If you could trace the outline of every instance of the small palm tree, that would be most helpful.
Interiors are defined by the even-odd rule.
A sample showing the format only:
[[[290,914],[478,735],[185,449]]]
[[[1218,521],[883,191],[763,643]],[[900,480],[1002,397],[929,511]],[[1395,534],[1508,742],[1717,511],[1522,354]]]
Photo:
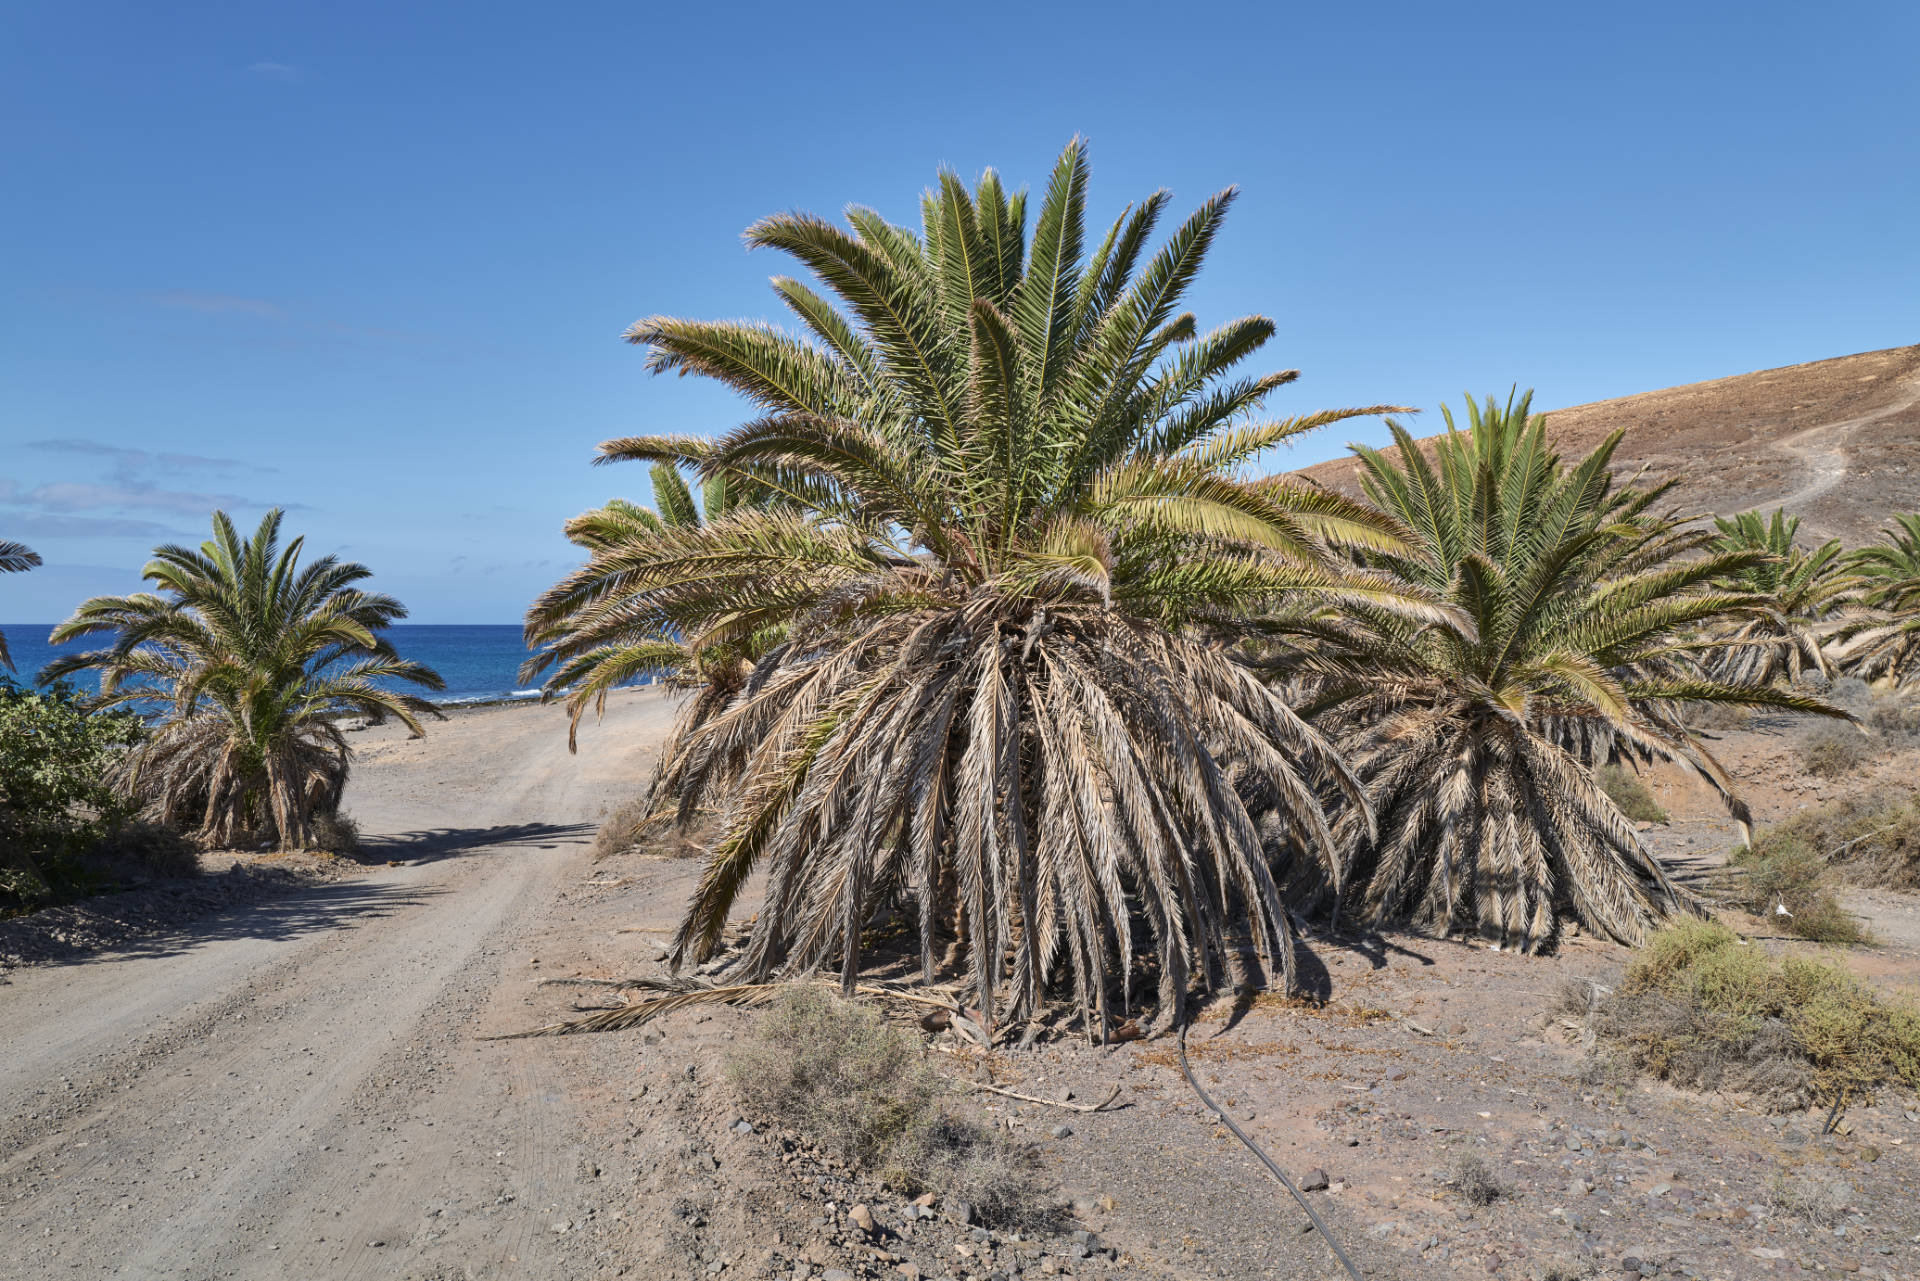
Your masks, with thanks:
[[[1770,598],[1774,604],[1770,616],[1742,616],[1714,636],[1715,647],[1702,653],[1703,668],[1716,678],[1734,684],[1767,684],[1782,680],[1792,682],[1809,673],[1831,677],[1832,670],[1823,646],[1831,619],[1856,581],[1847,571],[1840,541],[1836,538],[1810,550],[1795,545],[1800,520],[1777,508],[1768,519],[1753,511],[1714,519],[1718,534],[1710,546],[1720,552],[1758,551],[1765,556],[1716,584],[1730,591]]]
[[[1268,447],[1368,408],[1266,422],[1253,415],[1295,373],[1232,376],[1274,333],[1271,320],[1248,316],[1203,334],[1180,306],[1234,197],[1219,193],[1149,252],[1167,194],[1148,196],[1085,249],[1086,148],[1077,140],[1059,158],[1029,233],[1026,200],[989,171],[972,190],[948,172],[925,197],[919,232],[853,207],[847,231],[808,214],[775,215],[749,230],[748,243],[793,254],[834,299],[788,277],[773,282],[808,337],[760,325],[649,318],[629,331],[656,369],[711,376],[750,397],[762,414],[715,442],[669,436],[608,441],[603,456],[678,463],[765,486],[790,506],[740,510],[697,527],[670,527],[624,554],[623,605],[698,647],[786,628],[723,710],[681,733],[666,751],[652,795],[662,809],[723,806],[726,822],[676,942],[675,961],[708,957],[749,874],[766,869],[765,898],[736,971],[751,979],[836,962],[850,985],[871,919],[910,904],[926,976],[936,972],[936,936],[950,939],[989,1020],[1031,1015],[1047,982],[1068,973],[1091,1027],[1110,1025],[1109,975],[1130,992],[1138,937],[1157,974],[1162,1017],[1179,1018],[1189,985],[1252,967],[1292,975],[1291,931],[1248,804],[1264,804],[1298,858],[1327,857],[1332,839],[1316,786],[1360,796],[1331,747],[1232,657],[1242,620],[1296,594],[1446,615],[1382,576],[1343,571],[1330,546],[1400,547],[1398,522],[1336,495],[1242,471]]]
[[[677,466],[661,463],[651,468],[655,510],[619,499],[575,517],[564,526],[569,539],[590,553],[586,564],[544,594],[528,609],[525,642],[537,652],[521,668],[522,681],[546,674],[543,699],[563,698],[570,715],[569,746],[576,749],[578,725],[589,706],[602,714],[610,691],[641,676],[654,675],[701,690],[685,714],[689,724],[697,724],[737,693],[755,661],[785,635],[779,623],[738,636],[730,635],[696,648],[684,643],[669,621],[625,589],[634,556],[645,562],[658,537],[670,530],[697,530],[747,504],[766,507],[773,497],[747,481],[718,474],[705,480],[699,506]]]
[[[172,544],[158,548],[143,572],[159,592],[89,599],[52,633],[55,644],[82,636],[112,636],[112,646],[59,658],[40,674],[43,682],[86,668],[100,672],[101,705],[137,707],[159,718],[154,733],[128,756],[123,782],[157,819],[192,829],[217,846],[262,833],[287,850],[311,846],[314,815],[337,811],[347,779],[351,753],[337,721],[348,716],[395,717],[420,735],[420,716],[439,714],[422,698],[390,688],[396,682],[438,691],[444,684],[432,669],[398,656],[382,631],[406,613],[398,601],[354,586],[371,575],[364,566],[327,556],[300,568],[301,538],[279,546],[282,512],[268,511],[251,538],[243,540],[224,511],[213,513],[213,538],[196,550]]]
[[[1783,691],[1710,679],[1693,663],[1697,631],[1766,614],[1769,597],[1712,586],[1761,562],[1765,553],[1740,549],[1690,557],[1708,537],[1646,514],[1665,489],[1617,487],[1608,469],[1620,432],[1576,464],[1566,465],[1548,444],[1544,417],[1529,415],[1530,395],[1468,406],[1469,424],[1433,441],[1432,462],[1402,425],[1390,423],[1399,457],[1357,446],[1367,495],[1414,532],[1415,551],[1370,551],[1368,560],[1449,600],[1472,619],[1471,629],[1421,626],[1361,605],[1351,626],[1315,637],[1297,668],[1316,692],[1310,711],[1334,735],[1365,784],[1379,827],[1371,836],[1355,812],[1342,831],[1355,852],[1346,897],[1375,922],[1410,919],[1444,932],[1463,927],[1529,952],[1550,942],[1565,917],[1622,941],[1636,942],[1652,921],[1691,906],[1590,772],[1610,756],[1667,759],[1697,772],[1732,801],[1729,779],[1680,718],[1690,701],[1819,708],[1819,703]]]
[[[1891,526],[1881,531],[1881,541],[1855,550],[1847,558],[1847,566],[1858,578],[1857,609],[1845,620],[1833,656],[1843,671],[1863,679],[1903,685],[1920,679],[1920,513],[1893,515]]]
[[[15,573],[24,572],[40,565],[42,561],[38,554],[22,544],[0,539],[0,573]],[[6,644],[4,633],[0,633],[0,666],[12,671],[14,665]]]

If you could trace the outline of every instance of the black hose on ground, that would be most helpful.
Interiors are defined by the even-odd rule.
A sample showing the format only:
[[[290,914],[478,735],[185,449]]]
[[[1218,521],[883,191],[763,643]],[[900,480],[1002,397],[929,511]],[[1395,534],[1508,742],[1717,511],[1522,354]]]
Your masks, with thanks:
[[[1184,1077],[1207,1111],[1211,1113],[1245,1146],[1263,1163],[1266,1168],[1289,1192],[1308,1216],[1312,1224],[1353,1281],[1364,1281],[1362,1275],[1305,1196],[1288,1176],[1211,1098],[1197,1080],[1189,1065],[1186,1048],[1186,1027],[1182,1024],[1178,1034],[1177,1046],[1180,1068]]]

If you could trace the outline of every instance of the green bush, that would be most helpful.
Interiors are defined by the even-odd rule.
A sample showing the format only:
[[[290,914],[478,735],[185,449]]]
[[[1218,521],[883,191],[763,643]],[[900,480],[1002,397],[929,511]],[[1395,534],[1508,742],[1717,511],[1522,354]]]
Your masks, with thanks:
[[[1907,1001],[1879,996],[1837,965],[1796,956],[1775,960],[1718,922],[1689,921],[1660,932],[1630,962],[1617,992],[1599,1007],[1596,1030],[1646,1073],[1692,1087],[1749,1090],[1787,1108],[1814,1103],[1843,1107],[1869,1098],[1889,1083],[1920,1089],[1920,1011]]]
[[[1645,784],[1633,773],[1617,765],[1604,765],[1596,773],[1596,781],[1625,817],[1636,822],[1666,823],[1668,815]]]
[[[0,680],[0,910],[37,905],[56,897],[61,882],[79,872],[74,860],[109,834],[129,814],[126,806],[107,784],[108,771],[121,754],[144,735],[140,720],[128,714],[95,712],[75,690],[64,684],[38,691]]]
[[[818,988],[795,988],[774,1001],[751,1035],[730,1054],[726,1069],[747,1110],[778,1121],[858,1171],[879,1176],[907,1192],[932,1191],[945,1203],[966,1202],[988,1223],[1013,1223],[1038,1218],[1044,1188],[1033,1152],[959,1113],[943,1078],[928,1063],[917,1035],[891,1025],[873,1008],[840,999]]]

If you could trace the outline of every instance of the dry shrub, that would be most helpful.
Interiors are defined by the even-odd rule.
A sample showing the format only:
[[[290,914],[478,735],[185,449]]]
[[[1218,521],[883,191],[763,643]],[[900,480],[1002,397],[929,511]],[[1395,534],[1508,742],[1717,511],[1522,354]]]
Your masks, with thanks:
[[[160,824],[135,820],[119,824],[107,830],[87,851],[86,862],[120,871],[163,877],[190,877],[200,873],[199,851],[194,843],[174,829]]]
[[[1873,940],[1860,921],[1841,906],[1833,891],[1834,875],[1826,859],[1807,843],[1791,835],[1780,834],[1777,829],[1756,840],[1755,845],[1738,847],[1730,857],[1726,888],[1732,901],[1743,909],[1783,927],[1789,934],[1812,941],[1842,944],[1864,944]],[[1789,915],[1778,914],[1783,906]]]
[[[641,795],[623,803],[598,827],[592,847],[592,857],[596,860],[635,850],[648,854],[671,859],[704,857],[718,829],[716,818],[709,814],[686,827],[649,818],[647,798]]]
[[[360,835],[358,825],[349,815],[336,811],[324,811],[315,813],[312,820],[313,848],[339,855],[352,855],[360,850]]]
[[[1866,796],[1844,799],[1798,813],[1764,833],[1758,843],[1763,849],[1774,841],[1797,841],[1816,851],[1837,873],[1854,883],[1901,890],[1920,889],[1920,793],[1883,790]]]
[[[1469,1154],[1456,1161],[1448,1183],[1458,1195],[1472,1205],[1483,1207],[1511,1194],[1511,1189],[1502,1181],[1483,1157],[1477,1154]]]
[[[1034,1152],[961,1114],[943,1077],[927,1062],[918,1036],[888,1023],[878,1011],[813,988],[797,988],[779,997],[761,1017],[753,1034],[729,1055],[727,1071],[746,1109],[774,1119],[852,1167],[911,1191],[933,1191],[945,1205],[963,1201],[990,1224],[1029,1221],[1041,1216],[1044,1187]]]
[[[1645,784],[1633,773],[1617,765],[1604,765],[1596,773],[1596,781],[1625,817],[1636,822],[1666,823],[1668,815]]]
[[[1692,728],[1723,732],[1743,729],[1750,723],[1752,716],[1751,710],[1745,707],[1726,703],[1709,702],[1690,704],[1686,713],[1686,721]]]
[[[640,842],[648,812],[647,797],[639,796],[622,803],[598,828],[592,846],[592,857],[596,860],[624,852]]]
[[[1617,994],[1598,1009],[1595,1029],[1642,1071],[1686,1087],[1747,1091],[1784,1110],[1817,1103],[1844,1107],[1891,1083],[1920,1089],[1920,1012],[1910,1002],[1878,996],[1839,966],[1792,956],[1776,962],[1717,922],[1690,921],[1657,933],[1630,963]]]
[[[1768,1199],[1775,1208],[1820,1226],[1831,1227],[1843,1221],[1853,1197],[1853,1190],[1842,1180],[1806,1170],[1797,1176],[1781,1169],[1773,1174],[1768,1186]]]
[[[1828,721],[1811,727],[1800,734],[1796,744],[1796,750],[1804,769],[1816,777],[1831,779],[1844,777],[1856,772],[1874,757],[1876,750],[1876,743],[1856,726],[1848,723]]]

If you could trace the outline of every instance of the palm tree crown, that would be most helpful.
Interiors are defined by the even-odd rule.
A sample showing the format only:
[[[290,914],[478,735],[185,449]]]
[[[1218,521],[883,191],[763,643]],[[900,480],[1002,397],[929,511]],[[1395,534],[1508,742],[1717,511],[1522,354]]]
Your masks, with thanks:
[[[924,199],[919,232],[852,207],[847,231],[805,213],[773,216],[748,231],[748,243],[793,254],[827,291],[782,276],[773,285],[807,332],[656,317],[632,327],[653,369],[711,376],[755,401],[761,415],[714,442],[667,436],[608,441],[602,456],[690,464],[704,476],[742,477],[787,500],[634,543],[620,562],[623,608],[650,615],[694,645],[786,628],[726,707],[688,725],[668,750],[654,790],[658,806],[724,805],[725,827],[679,936],[677,957],[708,956],[750,871],[767,868],[766,899],[739,965],[748,975],[838,962],[850,983],[870,917],[912,903],[926,974],[935,971],[935,935],[951,938],[989,1017],[1030,1015],[1047,980],[1067,971],[1094,1026],[1107,1026],[1109,964],[1130,991],[1136,931],[1150,940],[1165,1016],[1177,1017],[1189,983],[1253,964],[1229,935],[1244,930],[1260,963],[1291,975],[1290,933],[1249,804],[1295,857],[1321,858],[1331,838],[1315,785],[1358,793],[1329,745],[1224,649],[1250,614],[1297,593],[1443,616],[1383,577],[1341,571],[1328,546],[1400,547],[1398,522],[1333,494],[1240,472],[1267,447],[1370,408],[1265,422],[1252,416],[1294,373],[1233,376],[1274,332],[1271,320],[1246,316],[1203,334],[1180,307],[1234,196],[1210,198],[1155,251],[1148,244],[1169,198],[1158,192],[1121,216],[1086,250],[1087,151],[1077,140],[1059,157],[1029,234],[1026,199],[988,172],[972,190],[950,173]]]
[[[41,564],[41,558],[29,548],[19,543],[0,539],[0,573],[13,573],[24,572]],[[0,666],[12,671],[13,661],[6,644],[4,633],[0,633]]]
[[[573,518],[564,526],[568,538],[589,553],[589,561],[540,597],[528,610],[524,640],[536,652],[521,668],[521,679],[530,681],[545,673],[544,698],[564,698],[570,717],[569,745],[577,749],[578,725],[589,706],[603,712],[610,691],[643,675],[656,675],[701,689],[689,719],[701,720],[737,692],[754,662],[785,634],[784,626],[773,624],[745,634],[717,637],[698,647],[688,646],[662,613],[625,589],[632,556],[647,560],[657,539],[666,532],[696,530],[745,506],[768,507],[777,500],[763,488],[719,474],[704,481],[699,505],[677,467],[662,462],[651,469],[655,510],[617,499]]]
[[[1738,684],[1763,684],[1782,679],[1792,681],[1809,672],[1828,677],[1832,673],[1823,645],[1826,622],[1847,596],[1856,581],[1847,571],[1840,541],[1835,538],[1809,550],[1795,544],[1800,520],[1777,508],[1768,519],[1753,510],[1715,519],[1717,535],[1710,546],[1721,552],[1756,551],[1764,556],[1718,581],[1727,590],[1772,598],[1772,613],[1735,619],[1715,637],[1716,647],[1703,653],[1703,666],[1715,677]]]
[[[1855,550],[1846,557],[1847,566],[1857,577],[1859,607],[1844,624],[1834,651],[1835,661],[1851,675],[1903,685],[1920,679],[1920,513],[1894,514],[1892,525],[1881,531],[1881,541]]]
[[[440,690],[443,681],[428,667],[399,657],[381,632],[406,613],[398,601],[354,586],[371,575],[367,567],[328,556],[299,567],[302,538],[280,546],[281,511],[268,511],[251,538],[243,539],[225,512],[213,513],[213,538],[196,550],[177,545],[159,547],[143,572],[159,592],[89,599],[52,633],[56,644],[81,636],[112,636],[111,646],[58,659],[40,674],[42,682],[86,668],[100,672],[101,705],[141,707],[160,718],[155,733],[129,757],[125,781],[161,818],[200,829],[207,840],[223,845],[262,830],[288,849],[311,845],[313,814],[338,809],[350,753],[337,721],[346,716],[396,717],[418,735],[422,714],[437,714],[425,700],[390,688],[396,682]]]
[[[1469,425],[1433,441],[1431,462],[1405,428],[1391,423],[1398,458],[1357,446],[1366,493],[1414,532],[1414,551],[1372,551],[1370,560],[1450,600],[1471,619],[1471,628],[1423,627],[1361,607],[1355,617],[1368,627],[1331,635],[1303,661],[1320,723],[1338,734],[1376,809],[1377,840],[1351,822],[1353,896],[1374,921],[1411,918],[1444,931],[1463,926],[1529,951],[1551,941],[1563,916],[1630,943],[1656,918],[1689,906],[1588,768],[1612,755],[1679,761],[1731,796],[1725,775],[1679,718],[1689,700],[1818,707],[1811,699],[1708,679],[1690,659],[1693,632],[1768,608],[1767,597],[1711,586],[1759,561],[1760,551],[1724,551],[1687,559],[1707,538],[1646,514],[1664,490],[1616,486],[1608,469],[1620,432],[1576,464],[1566,465],[1549,445],[1544,417],[1531,415],[1529,396],[1469,405]]]

